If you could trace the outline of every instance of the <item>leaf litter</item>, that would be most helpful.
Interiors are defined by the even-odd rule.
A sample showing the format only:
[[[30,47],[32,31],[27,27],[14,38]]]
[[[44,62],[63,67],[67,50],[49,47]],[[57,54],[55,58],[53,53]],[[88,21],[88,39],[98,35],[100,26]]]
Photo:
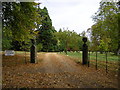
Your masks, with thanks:
[[[71,58],[61,55],[59,55],[55,53],[47,53],[45,54],[39,54],[38,57],[39,60],[37,64],[32,64],[27,61],[27,63],[28,64],[16,62],[19,64],[15,65],[11,64],[13,65],[8,64],[10,60],[5,58],[3,58],[4,66],[3,64],[3,68],[2,79],[3,77],[2,84],[3,82],[2,87],[5,88],[117,88],[118,84],[117,82],[117,78],[112,76],[111,72],[107,74],[106,74],[104,70],[95,70],[95,68],[85,66],[81,65],[77,65]],[[15,62],[14,58],[17,58],[15,57],[13,58],[12,58]],[[19,58],[20,60],[20,55]],[[29,58],[28,56],[27,58]],[[40,60],[39,58],[40,56]]]

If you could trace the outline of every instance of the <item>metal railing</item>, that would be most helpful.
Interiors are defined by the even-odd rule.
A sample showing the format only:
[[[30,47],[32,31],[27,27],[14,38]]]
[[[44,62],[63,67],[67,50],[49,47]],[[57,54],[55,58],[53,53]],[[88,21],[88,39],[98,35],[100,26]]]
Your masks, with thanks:
[[[110,71],[118,71],[119,67],[118,63],[119,61],[118,60],[118,56],[113,55],[111,52],[105,52],[101,53],[98,51],[93,52],[89,51],[88,54],[88,67],[93,66],[95,66],[96,70],[99,68],[104,68],[107,74],[109,70]]]

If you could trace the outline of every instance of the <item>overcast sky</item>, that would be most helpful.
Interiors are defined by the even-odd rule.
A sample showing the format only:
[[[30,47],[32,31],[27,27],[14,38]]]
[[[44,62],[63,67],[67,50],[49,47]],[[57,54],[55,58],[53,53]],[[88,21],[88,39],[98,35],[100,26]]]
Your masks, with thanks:
[[[72,31],[73,30],[78,33],[80,33],[85,30],[86,30],[91,27],[92,24],[93,26],[93,22],[91,16],[97,11],[99,7],[99,2],[102,0],[41,0],[39,1],[43,4],[41,4],[41,8],[45,7],[43,6],[47,7],[50,17],[52,20],[53,25],[57,31],[61,28],[63,29],[63,28],[67,29],[67,28]]]

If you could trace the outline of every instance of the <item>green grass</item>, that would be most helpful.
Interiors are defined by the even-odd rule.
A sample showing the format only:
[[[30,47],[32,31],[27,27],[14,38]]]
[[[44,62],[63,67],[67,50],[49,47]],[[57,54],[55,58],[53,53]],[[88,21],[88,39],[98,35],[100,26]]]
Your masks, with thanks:
[[[82,59],[82,52],[68,52],[67,55],[71,57]],[[110,61],[118,61],[118,56],[114,55],[112,54],[114,53],[107,53],[107,60]],[[106,61],[106,54],[105,53],[101,54],[98,52],[97,55],[97,60],[100,61]],[[96,53],[94,52],[95,53],[90,52],[90,60],[96,60]],[[66,55],[64,52],[61,52],[61,54]]]
[[[75,58],[82,58],[82,53],[74,52],[67,52],[67,55]],[[64,52],[60,53],[65,55],[65,53]]]
[[[114,55],[112,54],[114,53],[107,53],[107,60],[110,61],[116,61],[114,62],[118,61],[118,56]],[[106,61],[106,54],[104,52],[103,54],[97,53],[97,60],[100,61]],[[94,52],[93,54],[91,51],[90,56],[90,60],[96,60],[96,53]]]

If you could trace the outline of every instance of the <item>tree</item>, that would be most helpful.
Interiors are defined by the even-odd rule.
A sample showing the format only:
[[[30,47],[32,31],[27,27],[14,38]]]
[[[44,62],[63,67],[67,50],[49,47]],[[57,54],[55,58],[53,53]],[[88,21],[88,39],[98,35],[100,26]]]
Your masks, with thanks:
[[[58,44],[57,44],[60,52],[61,51],[65,51],[67,54],[67,51],[78,51],[82,49],[82,44],[81,46],[82,42],[82,37],[75,32],[73,31],[66,30],[62,31],[60,28],[59,32],[56,32],[55,34],[57,38],[58,42]]]
[[[41,43],[43,48],[42,47],[42,51],[54,51],[56,48],[57,41],[54,35],[52,34],[57,31],[55,29],[52,25],[52,20],[51,20],[49,15],[48,12],[47,8],[45,6],[42,10],[41,8],[40,11],[39,10],[42,19],[41,22],[40,28],[38,28],[38,29],[37,44]]]
[[[116,53],[118,50],[118,44],[119,38],[118,31],[119,33],[118,24],[118,12],[117,3],[112,0],[109,1],[111,2],[107,2],[101,1],[100,4],[99,10],[97,11],[93,17],[93,19],[95,23],[92,27],[91,31],[92,30],[91,34],[92,32],[92,37],[91,37],[92,39],[93,47],[96,46],[97,48],[97,50],[103,50],[112,51]]]
[[[17,40],[20,44],[21,43],[25,42],[26,43],[30,41],[30,39],[35,38],[32,36],[35,36],[35,31],[33,30],[37,27],[35,23],[34,25],[35,21],[37,23],[39,23],[40,19],[39,15],[37,11],[37,8],[35,6],[38,4],[34,2],[18,2],[20,3],[12,2],[3,2],[2,5],[3,9],[2,10],[3,15],[2,13],[3,19],[2,18],[3,25],[2,29],[3,35],[2,33],[3,40],[2,42],[3,46],[3,50],[6,49],[10,49],[10,47],[12,47],[13,42],[17,42]],[[9,46],[9,47],[7,46],[8,44]]]

